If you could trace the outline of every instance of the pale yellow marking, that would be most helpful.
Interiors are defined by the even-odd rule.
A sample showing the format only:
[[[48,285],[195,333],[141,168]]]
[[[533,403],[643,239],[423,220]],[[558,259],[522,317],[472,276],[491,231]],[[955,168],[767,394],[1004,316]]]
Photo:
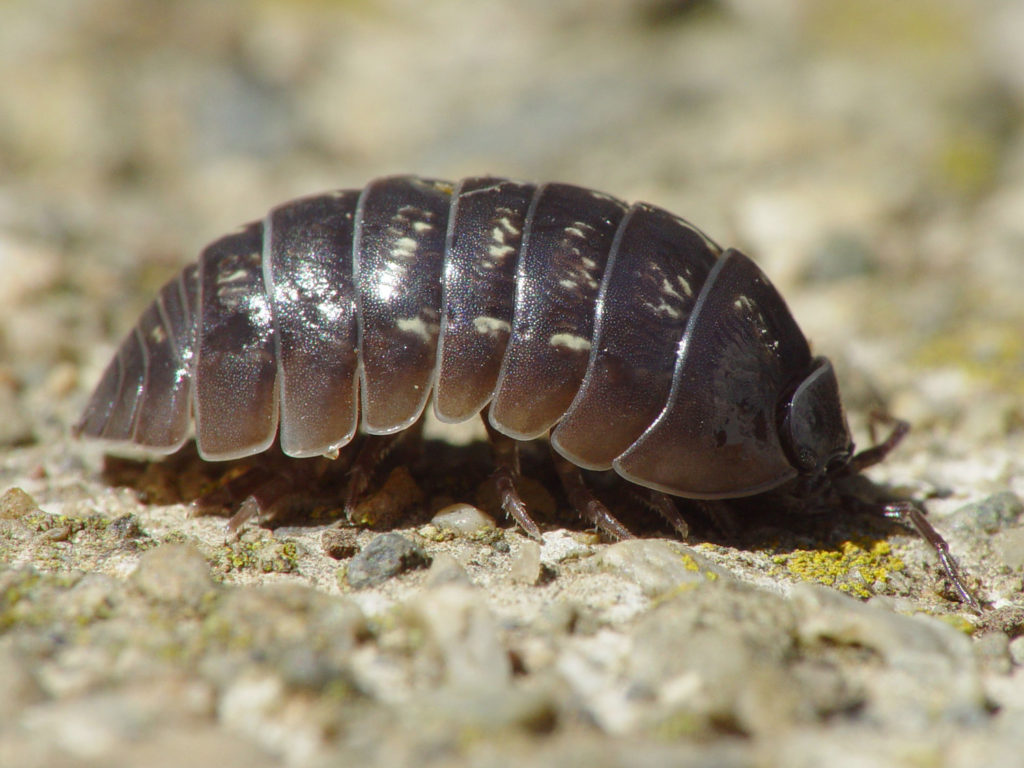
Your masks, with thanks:
[[[521,230],[517,227],[507,215],[497,221],[498,225],[509,234],[517,233]],[[502,210],[508,210],[507,208]]]
[[[478,334],[485,335],[489,335],[501,332],[509,333],[511,329],[510,324],[506,321],[497,318],[485,316],[479,316],[473,320],[474,328]]]
[[[418,241],[410,237],[401,237],[396,241],[394,250],[392,251],[392,255],[401,258],[407,258],[414,255],[418,247]]]
[[[430,326],[421,318],[418,317],[414,318],[401,318],[397,320],[396,325],[399,331],[416,335],[426,342],[430,342],[437,330],[437,326]]]
[[[677,275],[676,279],[684,293],[688,297],[693,297],[693,290],[691,285],[689,281],[682,275]]]
[[[247,279],[250,273],[248,269],[244,268],[240,268],[231,272],[218,274],[216,281],[218,285],[225,285],[242,280]]]
[[[515,253],[516,250],[514,246],[508,245],[491,245],[488,249],[488,255],[495,260],[503,260]]]
[[[749,311],[753,309],[754,305],[750,298],[744,295],[738,297],[733,303],[734,308],[738,310],[744,310]]]
[[[678,293],[667,278],[663,278],[662,281],[661,289],[664,294],[671,296],[677,299],[681,299],[684,297],[679,293]]]
[[[588,339],[569,333],[558,333],[551,336],[548,343],[552,346],[562,347],[576,351],[588,351],[591,347],[591,343]]]
[[[655,314],[666,315],[674,319],[679,319],[681,315],[677,308],[674,307],[663,300],[657,305],[651,302],[645,302],[645,305],[652,310]]]

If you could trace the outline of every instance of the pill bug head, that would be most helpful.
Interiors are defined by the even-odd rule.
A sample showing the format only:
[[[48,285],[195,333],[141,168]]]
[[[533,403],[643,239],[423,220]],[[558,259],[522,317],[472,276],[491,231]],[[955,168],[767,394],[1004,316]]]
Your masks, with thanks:
[[[829,477],[845,469],[853,454],[853,444],[840,398],[838,384],[833,367],[827,358],[818,357],[813,360],[810,372],[785,393],[779,404],[778,424],[780,440],[784,453],[805,484],[811,486],[823,484]]]

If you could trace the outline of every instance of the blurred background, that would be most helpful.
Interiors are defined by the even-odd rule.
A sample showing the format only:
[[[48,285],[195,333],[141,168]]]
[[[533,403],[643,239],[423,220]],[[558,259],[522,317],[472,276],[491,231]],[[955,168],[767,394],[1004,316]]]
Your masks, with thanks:
[[[403,0],[6,0],[0,4],[0,423],[0,445],[15,446],[61,438],[119,340],[157,289],[210,240],[287,198],[335,187],[359,187],[375,176],[402,171],[451,179],[486,172],[533,180],[563,180],[658,204],[696,223],[720,243],[742,247],[759,261],[789,301],[815,348],[835,358],[854,419],[882,404],[939,440],[958,435],[952,452],[1021,436],[1024,389],[1024,5],[1016,0],[579,0],[503,3]]]

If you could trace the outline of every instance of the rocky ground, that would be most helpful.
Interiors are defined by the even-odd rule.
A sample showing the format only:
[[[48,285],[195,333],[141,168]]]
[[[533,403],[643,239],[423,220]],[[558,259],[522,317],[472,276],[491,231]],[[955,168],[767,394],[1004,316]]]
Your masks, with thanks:
[[[0,9],[0,766],[367,765],[1015,766],[1024,750],[1024,302],[1024,10],[1015,2],[763,0],[518,3],[317,2],[147,3],[137,0],[12,0]],[[486,498],[486,449],[459,436],[393,458],[376,530],[329,527],[339,504],[327,494],[230,536],[222,514],[194,515],[189,504],[234,469],[205,466],[187,451],[159,465],[103,457],[102,447],[74,442],[68,431],[117,343],[158,288],[207,241],[287,198],[402,171],[452,178],[480,172],[573,182],[665,206],[754,255],[783,292],[815,347],[835,360],[858,444],[869,444],[868,415],[879,408],[912,421],[915,430],[859,491],[867,497],[908,497],[924,503],[986,607],[979,616],[955,600],[930,548],[907,531],[834,510],[801,521],[748,509],[741,537],[676,540],[591,478],[644,538],[605,543],[569,512],[540,450],[527,456],[529,502],[546,525],[541,545],[512,529]]]

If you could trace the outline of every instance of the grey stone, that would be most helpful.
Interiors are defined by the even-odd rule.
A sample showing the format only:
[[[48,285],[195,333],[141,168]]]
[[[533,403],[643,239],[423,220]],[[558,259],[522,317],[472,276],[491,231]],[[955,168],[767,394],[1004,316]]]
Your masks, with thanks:
[[[44,700],[46,696],[36,677],[29,660],[9,645],[1,645],[0,650],[0,718],[8,722],[28,707]]]
[[[277,584],[230,589],[219,596],[214,610],[205,619],[203,632],[218,647],[227,649],[240,648],[250,649],[267,659],[293,668],[295,678],[312,687],[323,685],[331,677],[339,676],[348,663],[349,654],[367,632],[362,611],[348,598],[324,594],[305,585],[293,584]],[[315,681],[302,668],[309,664],[315,665]],[[308,649],[314,649],[316,657],[312,660],[304,655]]]
[[[1002,491],[986,497],[977,502],[965,505],[954,512],[951,516],[951,521],[955,525],[970,527],[991,534],[1015,525],[1024,513],[1024,501],[1012,491]]]
[[[38,505],[32,496],[19,487],[10,487],[0,497],[0,519],[16,519],[22,517],[32,511],[38,509]]]
[[[412,622],[423,629],[425,642],[424,651],[436,659],[440,683],[454,689],[479,690],[497,690],[507,686],[511,677],[511,666],[507,650],[498,633],[498,625],[478,589],[454,584],[432,589],[408,602],[405,607]]]
[[[6,382],[0,382],[0,448],[18,447],[29,445],[35,442],[37,438],[33,424],[27,415],[27,411],[18,394],[6,385]]]
[[[657,539],[634,539],[619,542],[604,549],[596,559],[597,566],[621,575],[635,582],[649,598],[710,581],[729,580],[733,578],[729,572],[717,565],[711,563],[695,550],[681,543]]]
[[[126,514],[112,521],[108,527],[111,534],[124,540],[131,540],[142,537],[144,533],[141,528],[138,520],[134,515]]]
[[[472,580],[460,563],[450,554],[443,551],[433,556],[426,580],[426,586],[435,587],[447,584],[457,584],[468,586],[472,585]]]
[[[803,278],[810,282],[826,283],[869,274],[878,269],[877,257],[866,242],[856,233],[841,231],[828,232],[810,253],[810,258],[804,269]]]
[[[1014,571],[1021,572],[1024,568],[1024,527],[1016,527],[1005,530],[1000,530],[991,535],[990,543],[1000,562]]]
[[[354,588],[361,589],[378,585],[406,571],[425,567],[430,564],[430,559],[422,548],[405,537],[396,533],[385,533],[374,538],[356,555],[349,561],[346,573],[348,584]]]
[[[987,706],[976,657],[969,638],[949,624],[925,615],[904,616],[873,605],[865,605],[837,592],[815,585],[802,583],[794,586],[791,595],[798,610],[798,632],[801,643],[810,646],[823,643],[869,650],[880,658],[884,665],[871,669],[862,679],[865,689],[865,714],[876,722],[900,723],[900,727],[922,728],[937,722],[976,724],[986,719]]]
[[[982,669],[987,672],[1006,675],[1012,671],[1013,663],[1010,652],[1010,639],[1004,632],[989,632],[976,640],[974,644],[975,655]]]
[[[165,544],[143,554],[130,580],[140,592],[150,599],[160,602],[181,604],[192,609],[197,609],[214,588],[207,561],[195,546],[179,544]]]
[[[688,719],[696,730],[712,730],[725,722],[742,732],[766,734],[813,718],[817,707],[828,710],[836,708],[834,701],[818,701],[805,697],[789,665],[796,642],[791,606],[776,595],[722,581],[698,585],[663,602],[638,622],[628,663],[630,684],[656,704],[644,717],[658,719]],[[841,686],[834,686],[837,697],[842,695]]]
[[[1008,652],[1014,665],[1019,666],[1024,666],[1024,636],[1018,636],[1011,640],[1008,646]]]
[[[434,728],[442,732],[454,729],[491,733],[508,728],[519,728],[531,733],[547,733],[553,728],[558,716],[554,697],[549,691],[537,689],[509,688],[481,685],[472,689],[445,687],[426,691],[403,709],[403,715],[410,726],[418,730]]]

